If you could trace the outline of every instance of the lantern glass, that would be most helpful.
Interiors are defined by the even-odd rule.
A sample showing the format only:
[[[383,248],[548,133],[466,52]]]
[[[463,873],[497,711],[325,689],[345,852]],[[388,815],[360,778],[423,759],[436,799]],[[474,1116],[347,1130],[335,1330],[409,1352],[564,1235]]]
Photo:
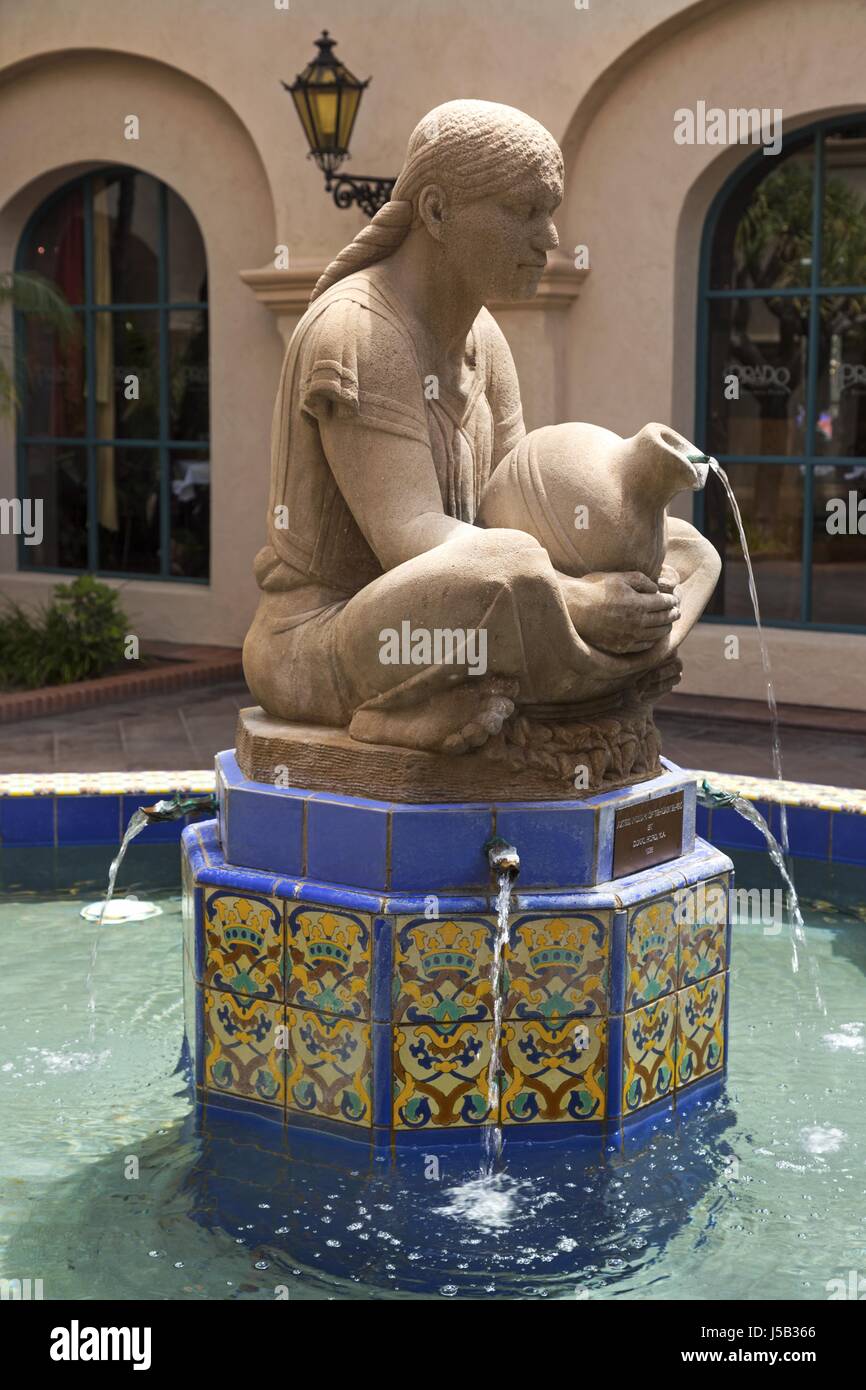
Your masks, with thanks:
[[[363,89],[359,86],[352,86],[344,89],[341,104],[338,137],[338,146],[343,150],[348,150],[351,134]]]
[[[318,147],[321,151],[333,151],[337,144],[337,135],[339,96],[338,92],[332,90],[328,92],[318,91],[311,91],[310,96]]]
[[[316,42],[320,52],[299,76],[290,91],[311,151],[323,167],[331,170],[346,157],[353,127],[366,82],[360,82],[332,53],[334,42],[325,31]]]

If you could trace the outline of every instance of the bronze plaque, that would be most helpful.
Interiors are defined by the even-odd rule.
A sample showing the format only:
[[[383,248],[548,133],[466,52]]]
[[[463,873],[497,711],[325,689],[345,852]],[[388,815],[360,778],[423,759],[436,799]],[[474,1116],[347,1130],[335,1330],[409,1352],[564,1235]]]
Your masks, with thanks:
[[[684,790],[670,795],[626,806],[615,812],[613,863],[612,878],[623,877],[648,867],[669,861],[682,853]]]

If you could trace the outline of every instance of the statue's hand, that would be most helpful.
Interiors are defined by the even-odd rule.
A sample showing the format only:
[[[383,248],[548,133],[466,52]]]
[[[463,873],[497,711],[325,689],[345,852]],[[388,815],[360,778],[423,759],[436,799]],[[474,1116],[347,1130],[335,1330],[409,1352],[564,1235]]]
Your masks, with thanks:
[[[568,579],[563,585],[568,611],[577,632],[589,644],[614,654],[628,654],[646,651],[667,636],[679,615],[679,596],[674,592],[667,592],[640,572],[591,574],[579,579]]]

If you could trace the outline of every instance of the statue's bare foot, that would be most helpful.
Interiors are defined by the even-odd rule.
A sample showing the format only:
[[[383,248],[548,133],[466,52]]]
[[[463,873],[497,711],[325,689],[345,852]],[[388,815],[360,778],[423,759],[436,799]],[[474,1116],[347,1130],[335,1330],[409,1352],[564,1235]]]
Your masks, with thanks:
[[[454,755],[479,747],[500,731],[504,722],[513,713],[517,682],[491,678],[465,678],[458,684],[451,684],[422,692],[417,686],[411,692],[391,692],[355,711],[349,727],[350,737],[360,741],[420,749]]]

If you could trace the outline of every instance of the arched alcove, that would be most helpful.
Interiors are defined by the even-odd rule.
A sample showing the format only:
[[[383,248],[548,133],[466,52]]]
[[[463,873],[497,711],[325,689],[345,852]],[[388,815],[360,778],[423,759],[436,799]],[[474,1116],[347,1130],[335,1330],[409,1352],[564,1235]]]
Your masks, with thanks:
[[[107,168],[132,167],[177,195],[201,231],[208,267],[211,427],[208,454],[211,487],[210,576],[194,575],[198,582],[179,585],[167,577],[162,559],[156,576],[123,580],[128,607],[140,635],[240,644],[254,608],[256,592],[249,562],[267,502],[269,424],[283,347],[270,315],[250,296],[239,272],[272,256],[275,237],[273,199],[261,158],[243,122],[218,93],[170,65],[128,54],[75,50],[36,59],[5,71],[0,82],[0,122],[5,130],[27,130],[27,140],[8,142],[0,184],[0,266],[11,270],[21,236],[36,208],[71,179]],[[40,600],[57,576],[19,572],[15,537],[0,536],[0,567],[5,591],[24,601]],[[0,494],[16,495],[15,429],[6,420],[0,433]],[[250,536],[250,545],[238,547],[237,535]],[[162,535],[166,556],[171,537]]]

